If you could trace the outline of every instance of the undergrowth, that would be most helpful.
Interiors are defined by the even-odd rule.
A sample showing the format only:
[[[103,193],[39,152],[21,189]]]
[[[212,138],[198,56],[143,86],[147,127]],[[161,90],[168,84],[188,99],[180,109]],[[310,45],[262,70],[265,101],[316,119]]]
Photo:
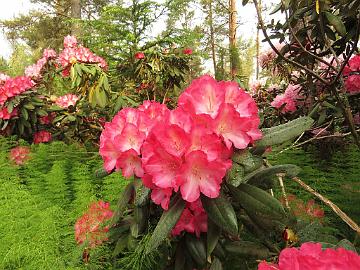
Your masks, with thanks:
[[[82,247],[78,247],[75,241],[73,228],[77,218],[86,210],[90,202],[101,199],[108,201],[113,205],[126,182],[118,172],[102,179],[95,179],[93,175],[95,170],[101,167],[102,161],[96,153],[88,152],[82,148],[75,145],[66,145],[60,142],[32,146],[31,158],[23,167],[18,167],[9,163],[8,150],[18,144],[14,141],[0,137],[0,269],[23,269],[30,270],[49,269],[53,270],[70,269],[109,269],[109,261],[108,254],[112,253],[104,246],[92,251],[90,255],[90,263],[85,267],[82,261]]]
[[[333,151],[331,156],[328,156],[326,160],[320,157],[318,151],[315,147],[311,147],[305,150],[301,149],[293,149],[280,154],[274,153],[268,157],[272,165],[289,163],[297,165],[302,169],[299,176],[305,183],[309,185],[321,194],[328,198],[336,204],[357,223],[360,224],[360,183],[359,179],[360,173],[360,168],[359,164],[360,156],[360,152],[355,145],[348,143]],[[325,216],[329,227],[336,228],[336,233],[338,238],[343,238],[354,239],[355,234],[353,230],[346,224],[328,207],[317,200],[317,203],[321,204],[325,211]],[[296,183],[286,178],[285,187],[287,192],[295,195],[303,200],[315,199],[314,196],[303,189]]]

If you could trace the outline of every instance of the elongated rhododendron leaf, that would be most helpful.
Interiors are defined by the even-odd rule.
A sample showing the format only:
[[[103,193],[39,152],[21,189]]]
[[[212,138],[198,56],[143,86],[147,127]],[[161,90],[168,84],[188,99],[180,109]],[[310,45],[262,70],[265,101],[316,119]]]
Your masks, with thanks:
[[[134,192],[134,185],[133,183],[129,183],[121,194],[117,204],[117,207],[112,219],[112,222],[110,223],[114,224],[117,223],[120,218],[122,217],[123,213],[129,202]]]
[[[293,177],[297,175],[300,171],[301,170],[298,166],[290,164],[286,164],[282,165],[278,165],[267,168],[261,168],[252,172],[244,176],[243,182],[247,182],[251,180],[260,180],[263,178],[267,178],[276,174],[281,173],[286,173],[288,176]]]
[[[167,236],[168,236],[180,217],[182,212],[185,207],[185,203],[180,196],[176,196],[173,201],[173,203],[170,207],[168,211],[164,211],[149,241],[146,249],[146,253],[149,253],[158,247]]]
[[[214,199],[211,199],[205,196],[201,196],[201,200],[206,211],[208,215],[211,220],[225,231],[232,234],[238,234],[238,225],[236,215],[234,210],[231,204],[224,196],[225,195],[220,194],[220,196]]]
[[[207,255],[208,261],[210,257],[217,244],[221,234],[221,229],[210,219],[208,219],[208,223],[207,240]]]
[[[270,128],[264,129],[262,131],[264,135],[262,139],[256,143],[256,146],[264,146],[277,145],[285,142],[292,139],[301,134],[310,128],[314,122],[312,118],[308,117],[301,117],[285,124],[284,124]]]
[[[229,242],[225,243],[224,247],[227,252],[237,255],[243,256],[247,256],[253,257],[258,259],[262,259],[266,258],[270,256],[270,252],[269,249],[262,245],[254,242],[246,241],[232,241],[234,242]]]

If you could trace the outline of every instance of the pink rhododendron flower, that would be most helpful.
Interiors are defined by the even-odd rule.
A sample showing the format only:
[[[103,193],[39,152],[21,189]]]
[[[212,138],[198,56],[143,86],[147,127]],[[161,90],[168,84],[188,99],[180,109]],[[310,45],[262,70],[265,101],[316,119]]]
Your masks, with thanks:
[[[45,49],[43,53],[43,57],[38,60],[36,64],[31,65],[25,68],[25,75],[34,79],[38,79],[42,77],[41,72],[43,68],[46,64],[50,58],[55,58],[56,56],[56,52],[52,49]]]
[[[136,60],[137,59],[144,59],[145,58],[145,54],[142,52],[136,52],[134,56]]]
[[[24,92],[30,89],[35,85],[31,78],[24,76],[19,76],[17,77],[5,79],[7,80],[1,85],[0,86],[0,106],[4,105],[4,104],[7,100]]]
[[[11,113],[10,114],[7,107],[3,107],[5,108],[0,109],[0,119],[8,120],[14,117],[18,116],[18,109],[16,108],[13,109]]]
[[[73,94],[66,94],[66,95],[59,97],[56,99],[55,104],[60,107],[65,109],[69,107],[70,106],[75,106],[78,100],[79,100],[78,96],[77,96]]]
[[[283,113],[292,112],[296,111],[298,103],[298,99],[301,99],[302,97],[300,94],[301,87],[299,85],[295,85],[289,84],[284,93],[285,94],[280,94],[276,96],[274,100],[271,102],[271,106],[272,106],[279,109],[283,106],[284,106],[281,111]]]
[[[183,211],[177,223],[172,231],[172,235],[175,236],[180,235],[181,232],[185,231],[191,233],[195,233],[197,237],[200,237],[201,232],[207,232],[207,214],[202,205],[200,199],[191,203],[187,203],[186,207]]]
[[[76,37],[75,36],[71,36],[69,35],[65,37],[64,40],[64,47],[67,48],[72,48],[77,46],[78,42]]]
[[[26,160],[28,160],[29,159],[30,149],[29,147],[23,146],[19,146],[12,148],[10,151],[10,160],[14,162],[15,164],[20,165],[24,164]]]
[[[355,94],[360,93],[360,55],[358,54],[353,56],[345,67],[343,73],[345,77],[345,90],[351,94]]]
[[[33,143],[36,144],[48,142],[50,142],[52,138],[52,134],[50,132],[42,130],[43,131],[39,131],[34,134]]]
[[[259,270],[290,270],[299,269],[323,270],[327,269],[338,270],[353,270],[360,269],[360,256],[354,252],[343,248],[331,249],[332,248],[322,249],[321,243],[309,243],[311,242],[302,244],[300,248],[286,248],[280,252],[278,265],[274,264],[269,264],[265,262],[261,262],[258,267]]]
[[[57,62],[60,63],[63,68],[65,68],[63,71],[63,76],[67,77],[70,73],[70,66],[76,62],[87,63],[93,63],[93,64],[97,63],[101,68],[106,69],[107,67],[107,63],[103,58],[96,55],[90,51],[90,49],[84,47],[78,44],[76,37],[70,36],[64,37],[64,48],[58,57]]]
[[[186,48],[183,50],[183,54],[190,55],[194,52],[193,51],[191,48]]]
[[[86,246],[90,248],[94,248],[102,243],[107,240],[107,234],[109,227],[104,224],[112,218],[113,214],[108,203],[102,201],[98,201],[91,204],[88,210],[76,221],[75,226],[75,239],[78,244],[86,244]]]
[[[51,49],[45,49],[43,52],[43,57],[47,59],[52,58],[56,58],[57,54],[55,50]]]
[[[0,73],[0,84],[3,84],[6,80],[10,78],[11,77],[3,73]]]
[[[120,170],[126,178],[134,175],[142,179],[143,184],[151,190],[151,200],[165,210],[168,209],[171,197],[175,193],[180,193],[182,199],[192,204],[184,211],[182,220],[192,219],[190,224],[179,222],[178,227],[174,231],[179,233],[183,230],[199,234],[207,229],[206,216],[201,206],[195,209],[193,204],[199,200],[200,194],[215,199],[219,194],[223,179],[227,171],[232,165],[231,156],[234,148],[244,149],[251,143],[261,138],[261,134],[258,128],[259,123],[258,110],[254,101],[248,94],[234,83],[228,82],[218,82],[211,77],[206,75],[194,81],[181,95],[179,99],[179,107],[170,111],[165,105],[156,102],[146,101],[136,109],[132,108],[125,108],[118,112],[110,123],[106,123],[100,138],[100,154],[104,161],[104,167],[107,171]]]

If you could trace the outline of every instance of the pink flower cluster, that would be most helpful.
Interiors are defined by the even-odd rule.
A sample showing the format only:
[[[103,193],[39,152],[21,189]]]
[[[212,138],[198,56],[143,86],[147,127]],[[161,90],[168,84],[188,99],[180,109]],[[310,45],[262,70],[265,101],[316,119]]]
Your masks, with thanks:
[[[36,64],[31,65],[25,68],[25,75],[34,79],[40,79],[41,77],[41,72],[43,68],[48,61],[49,59],[57,57],[56,56],[56,52],[52,49],[45,49],[43,53],[43,54],[42,58],[39,59]]]
[[[14,162],[15,164],[20,165],[24,164],[25,161],[29,159],[30,149],[29,147],[23,146],[18,146],[13,148],[12,148],[10,152],[10,160]]]
[[[341,270],[356,270],[360,269],[360,256],[354,252],[342,248],[334,249],[328,248],[323,250],[320,243],[309,243],[311,242],[302,244],[300,248],[287,248],[281,251],[278,264],[271,264],[264,261],[258,265],[258,270],[296,270],[294,269],[303,270]]]
[[[30,89],[34,86],[34,82],[28,77],[23,76],[19,76],[17,77],[12,78],[8,78],[2,83],[0,83],[0,106],[3,106],[5,102],[9,99],[26,91]]]
[[[51,141],[52,137],[52,134],[50,132],[42,130],[43,131],[39,131],[34,134],[33,143],[36,144],[43,143]]]
[[[87,212],[84,213],[83,216],[78,219],[75,224],[75,239],[78,244],[86,243],[89,248],[93,248],[101,244],[102,242],[107,240],[107,233],[109,228],[106,226],[104,226],[104,223],[112,218],[113,213],[110,209],[109,203],[101,201],[99,201],[91,204]]]
[[[66,109],[67,108],[70,106],[75,106],[76,102],[79,100],[78,96],[77,96],[73,94],[66,94],[66,95],[58,97],[55,102],[55,104],[62,108]]]
[[[360,93],[360,54],[354,56],[349,60],[348,64],[344,69],[343,73],[346,77],[345,81],[345,85],[346,91],[350,93],[351,94],[356,94]]]
[[[200,198],[194,202],[191,203],[187,202],[186,207],[183,211],[176,225],[172,231],[172,235],[175,236],[180,235],[181,232],[184,231],[191,233],[195,233],[197,237],[200,237],[201,232],[207,232],[207,214],[203,207]]]
[[[155,203],[160,205],[167,211],[172,193],[180,190],[183,199],[191,203],[197,201],[201,193],[210,198],[215,198],[219,195],[220,185],[227,171],[231,166],[231,155],[234,147],[240,149],[245,149],[248,145],[261,138],[262,134],[258,128],[260,122],[257,107],[253,99],[234,82],[218,82],[210,76],[206,75],[193,81],[189,87],[180,95],[177,109],[169,110],[165,105],[154,102],[146,101],[138,109],[128,108],[121,110],[110,123],[106,123],[100,139],[100,153],[104,161],[104,168],[108,171],[121,169],[125,178],[134,175],[142,178],[144,185],[152,190],[151,198]]]
[[[58,61],[68,74],[69,69],[72,64],[77,62],[88,63],[97,63],[102,68],[107,68],[107,64],[104,59],[96,55],[90,51],[90,49],[84,47],[78,44],[76,37],[72,36],[68,36],[64,38],[64,47],[63,51],[59,54]]]
[[[300,94],[301,86],[299,85],[295,85],[289,84],[284,93],[282,94],[277,95],[273,101],[271,102],[271,106],[272,106],[278,109],[282,107],[283,106],[282,110],[280,111],[283,113],[292,112],[296,111],[296,107],[298,104],[298,99],[303,98]]]

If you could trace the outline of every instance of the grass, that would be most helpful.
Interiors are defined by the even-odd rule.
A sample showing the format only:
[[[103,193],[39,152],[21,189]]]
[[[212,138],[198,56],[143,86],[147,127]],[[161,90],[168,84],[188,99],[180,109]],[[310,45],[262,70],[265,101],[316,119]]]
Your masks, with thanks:
[[[28,270],[49,269],[107,269],[106,256],[111,253],[104,246],[92,252],[89,266],[85,267],[82,262],[82,248],[75,243],[73,228],[76,220],[87,208],[90,202],[101,199],[114,203],[126,182],[119,174],[114,174],[102,179],[95,179],[93,175],[94,171],[101,166],[102,162],[98,155],[87,152],[83,149],[74,145],[68,146],[60,142],[44,145],[32,146],[32,158],[24,167],[18,167],[10,164],[8,158],[8,150],[16,144],[11,141],[0,138],[0,269],[24,269]]]

